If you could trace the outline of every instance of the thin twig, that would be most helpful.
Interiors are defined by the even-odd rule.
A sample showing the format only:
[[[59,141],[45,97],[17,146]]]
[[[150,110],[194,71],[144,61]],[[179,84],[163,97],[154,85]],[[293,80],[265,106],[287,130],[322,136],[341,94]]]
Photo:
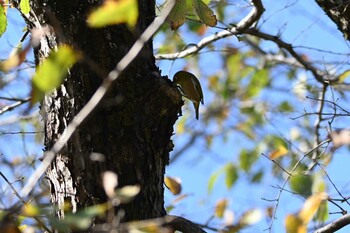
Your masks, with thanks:
[[[292,44],[287,43],[281,39],[278,35],[272,35],[262,32],[257,29],[253,28],[250,28],[245,31],[245,34],[253,35],[263,39],[271,41],[277,44],[278,46],[279,47],[284,49],[289,52],[289,54],[297,60],[304,68],[305,69],[311,72],[317,81],[323,84],[323,83],[327,83],[336,81],[336,78],[332,79],[324,79],[325,74],[312,65],[311,62],[307,61],[304,57],[296,52],[293,47]]]
[[[268,229],[271,233],[272,229],[273,223],[276,218],[277,210],[279,205],[279,201],[281,197],[283,191],[289,180],[292,176],[290,175],[288,175],[283,184],[281,187],[280,191],[279,191],[276,199],[275,200],[276,203],[274,209],[270,224],[268,228]],[[308,156],[320,147],[329,142],[331,140],[325,140],[318,145],[307,152],[298,160],[289,173],[292,174],[296,169],[304,158]]]
[[[315,136],[314,142],[314,146],[318,145],[320,142],[320,130],[321,124],[323,120],[322,114],[324,107],[325,100],[325,96],[327,89],[328,85],[324,83],[323,84],[322,90],[319,93],[319,97],[320,101],[318,103],[318,111],[317,109],[318,116],[315,120],[314,125],[314,138]],[[318,150],[315,150],[313,154],[312,159],[314,161],[316,161],[318,157]]]
[[[19,194],[13,186],[12,184],[2,172],[0,172],[0,175],[6,182],[12,190],[16,197],[21,201],[23,205],[27,205],[28,204]],[[33,216],[33,220],[34,218],[37,223],[38,223],[40,227],[42,227],[45,231],[50,233],[51,231],[46,225],[44,221],[42,221],[39,217],[35,216]]]
[[[8,105],[4,107],[1,109],[0,110],[0,115],[4,114],[6,112],[10,111],[23,104],[29,101],[30,99],[30,97],[27,98],[22,100],[20,100],[10,105]]]
[[[323,171],[327,178],[335,189],[339,195],[340,196],[342,197],[345,202],[349,205],[350,205],[349,200],[348,202],[348,198],[347,200],[338,189],[335,184],[330,177],[327,172],[324,168],[324,167],[319,164],[319,166]]]
[[[263,156],[275,164],[283,171],[290,176],[291,176],[293,175],[286,170],[278,163],[273,159],[269,158],[268,156],[263,153],[262,154]]]

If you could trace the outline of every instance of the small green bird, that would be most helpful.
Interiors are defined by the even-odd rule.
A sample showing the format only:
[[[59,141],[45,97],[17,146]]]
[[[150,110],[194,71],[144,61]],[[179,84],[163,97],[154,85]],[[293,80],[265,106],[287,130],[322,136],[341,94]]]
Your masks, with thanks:
[[[173,81],[178,87],[180,90],[183,96],[192,101],[196,112],[196,118],[198,121],[199,117],[199,107],[200,101],[203,105],[204,103],[203,94],[201,86],[199,81],[193,74],[186,71],[178,71],[174,76]]]

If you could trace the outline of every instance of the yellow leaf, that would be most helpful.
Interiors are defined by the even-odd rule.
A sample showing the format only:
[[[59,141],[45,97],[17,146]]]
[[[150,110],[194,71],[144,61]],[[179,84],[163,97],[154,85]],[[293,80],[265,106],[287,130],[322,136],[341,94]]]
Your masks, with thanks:
[[[286,216],[285,221],[286,233],[305,233],[307,232],[307,228],[305,224],[304,225],[302,221],[298,216],[292,215],[291,214]]]
[[[213,27],[216,26],[217,22],[216,16],[215,15],[211,9],[201,0],[193,0],[192,5],[193,3],[193,7],[194,7],[197,14],[200,19],[205,25]]]
[[[186,0],[176,0],[174,5],[168,17],[167,18],[167,23],[168,21],[172,30],[177,30],[180,26],[184,24],[185,20],[186,13],[187,9],[186,4]]]
[[[106,0],[103,4],[92,12],[88,17],[88,24],[92,27],[97,27],[95,28],[118,24],[125,23],[132,28],[137,23],[138,15],[138,7],[137,0],[118,0],[120,1],[112,0]]]
[[[38,215],[40,214],[40,210],[39,208],[35,206],[30,204],[27,204],[23,206],[22,211],[22,215],[29,217],[39,216]]]
[[[185,131],[185,127],[186,119],[185,117],[181,117],[180,120],[177,121],[176,128],[176,133],[179,134],[183,134]]]
[[[7,23],[6,10],[5,6],[2,6],[2,4],[0,4],[0,38],[5,31],[6,31]]]
[[[327,199],[327,194],[325,193],[318,193],[309,197],[305,202],[302,209],[299,213],[299,219],[305,224],[307,224],[312,218],[315,214],[319,208],[322,202],[323,201]]]
[[[288,153],[288,149],[282,145],[278,145],[278,146],[277,150],[273,151],[270,155],[271,156],[269,156],[271,160],[273,160],[283,156],[287,154]]]
[[[138,193],[139,195],[139,193],[141,189],[139,185],[127,185],[120,188],[116,189],[115,194],[116,198],[122,203],[127,203],[131,201]]]
[[[8,59],[4,61],[0,62],[0,71],[7,72],[17,67],[21,64],[22,64],[25,59],[26,55],[30,49],[31,47],[29,43],[23,50],[21,44],[21,42],[17,47],[13,49]]]
[[[345,79],[349,77],[350,75],[350,70],[346,70],[346,71],[339,75],[338,80],[340,83],[343,83]]]
[[[171,192],[175,195],[180,194],[182,189],[181,182],[182,181],[178,178],[166,176],[164,179],[164,182],[165,184]]]
[[[221,199],[223,200],[219,200],[216,204],[215,209],[215,216],[217,216],[219,218],[223,218],[225,210],[226,210],[228,203],[227,199]]]
[[[30,7],[29,0],[21,0],[20,3],[20,9],[23,14],[28,14],[30,11]]]
[[[31,102],[32,104],[42,99],[45,94],[46,93],[51,91],[59,86],[60,86],[68,72],[68,69],[78,60],[80,56],[74,50],[68,46],[64,45],[58,47],[57,51],[51,53],[49,57],[37,68],[36,73],[32,79],[32,91],[31,95],[32,97]]]

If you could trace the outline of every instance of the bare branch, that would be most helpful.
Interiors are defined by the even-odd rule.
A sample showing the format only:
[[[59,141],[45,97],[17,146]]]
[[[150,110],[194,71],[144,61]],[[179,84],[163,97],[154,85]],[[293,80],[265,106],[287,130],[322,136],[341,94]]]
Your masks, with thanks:
[[[22,100],[20,100],[10,105],[8,105],[4,107],[1,109],[0,110],[0,115],[4,114],[6,112],[10,111],[23,104],[29,101],[30,99],[30,97],[28,97]]]
[[[164,59],[173,60],[185,57],[197,53],[208,45],[218,40],[234,35],[241,34],[244,32],[256,22],[258,21],[265,9],[264,8],[261,0],[252,0],[251,3],[253,8],[246,17],[241,20],[237,25],[229,29],[221,31],[211,36],[203,38],[203,39],[193,46],[186,49],[180,52],[169,54],[159,54],[154,57],[158,60]]]
[[[315,120],[314,124],[314,128],[315,132],[314,133],[315,135],[314,146],[318,145],[320,142],[320,129],[322,121],[324,120],[322,114],[324,107],[325,100],[325,96],[327,89],[328,85],[324,84],[322,89],[319,93],[319,97],[320,101],[318,103],[318,111],[317,109],[318,116]],[[318,150],[315,150],[312,157],[313,160],[316,161],[319,155]]]
[[[316,233],[331,233],[335,232],[340,229],[350,224],[350,214],[347,214],[343,216],[321,228],[313,232]]]
[[[246,35],[247,34],[256,36],[263,39],[271,41],[277,44],[279,47],[284,49],[289,52],[289,54],[297,60],[304,68],[305,69],[311,72],[318,82],[327,84],[330,82],[335,82],[336,78],[329,79],[325,79],[325,73],[320,71],[320,70],[315,67],[301,55],[296,52],[291,44],[287,43],[284,41],[278,36],[271,35],[260,31],[254,28],[250,28],[245,31]]]

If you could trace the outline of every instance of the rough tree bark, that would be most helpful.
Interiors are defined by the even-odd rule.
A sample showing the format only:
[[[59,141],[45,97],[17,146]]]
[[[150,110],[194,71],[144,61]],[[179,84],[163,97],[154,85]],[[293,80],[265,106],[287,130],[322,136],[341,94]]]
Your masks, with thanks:
[[[337,26],[339,31],[343,33],[345,39],[349,40],[350,38],[350,24],[349,26],[350,18],[350,5],[349,1],[341,0],[316,0],[316,2],[323,10],[328,16]]]
[[[142,190],[133,201],[117,208],[124,211],[123,221],[149,219],[165,215],[163,192],[163,177],[173,145],[170,139],[173,133],[173,127],[182,104],[181,96],[167,78],[161,77],[153,56],[152,42],[149,41],[138,56],[115,83],[108,94],[70,140],[63,151],[57,155],[46,174],[50,184],[52,202],[59,207],[58,216],[64,217],[63,203],[68,202],[73,212],[80,208],[107,201],[101,182],[101,174],[105,171],[114,171],[118,176],[119,186],[140,184]],[[155,17],[155,2],[151,0],[139,0],[139,19],[135,30],[131,32],[123,25],[106,27],[101,29],[92,29],[86,26],[86,17],[92,8],[100,4],[100,0],[32,0],[32,7],[37,17],[30,16],[31,27],[49,25],[49,29],[41,40],[39,46],[34,49],[37,66],[59,43],[66,43],[81,51],[84,57],[83,61],[73,67],[63,85],[51,94],[46,96],[40,110],[45,116],[45,148],[47,151],[64,131],[67,125],[90,98],[100,84],[103,78],[127,52],[137,38]],[[102,155],[102,159],[92,159],[95,155]]]

